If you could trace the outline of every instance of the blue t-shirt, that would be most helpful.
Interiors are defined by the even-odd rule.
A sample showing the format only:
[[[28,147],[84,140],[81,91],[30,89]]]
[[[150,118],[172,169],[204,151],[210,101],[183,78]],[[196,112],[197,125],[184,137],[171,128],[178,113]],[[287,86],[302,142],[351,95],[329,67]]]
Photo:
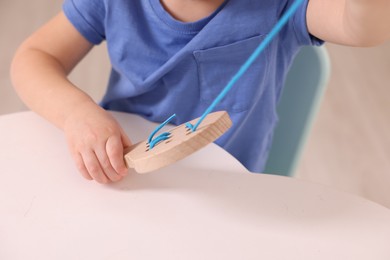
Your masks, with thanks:
[[[101,103],[103,108],[139,114],[149,120],[159,122],[163,121],[173,114],[177,114],[173,124],[182,124],[202,115],[207,108],[275,24],[287,8],[292,4],[294,0],[228,0],[210,16],[192,23],[184,23],[174,19],[164,8],[159,0],[65,0],[63,7],[64,12],[70,21],[87,40],[94,44],[99,44],[105,39],[112,65],[112,70],[107,91]],[[236,84],[215,110],[227,110],[233,122],[233,127],[215,142],[234,156],[250,171],[259,173],[263,170],[271,144],[273,132],[277,120],[276,107],[286,75],[294,57],[302,45],[320,44],[320,41],[310,36],[307,30],[306,19],[307,0],[283,29],[240,80]]]

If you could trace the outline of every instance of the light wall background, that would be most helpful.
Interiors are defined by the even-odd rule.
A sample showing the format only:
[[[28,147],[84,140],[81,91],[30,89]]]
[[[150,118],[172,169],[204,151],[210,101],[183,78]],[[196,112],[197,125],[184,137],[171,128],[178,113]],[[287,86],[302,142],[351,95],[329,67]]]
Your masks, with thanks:
[[[346,47],[327,44],[332,66],[332,73],[330,81],[324,100],[312,131],[301,162],[298,168],[296,178],[323,184],[364,197],[390,208],[390,49],[390,41],[380,46],[366,49]],[[37,0],[33,1],[12,0],[14,1],[0,1],[0,115],[27,110],[13,90],[9,76],[9,68],[12,57],[17,47],[24,39],[41,25],[61,10],[62,1]],[[93,49],[71,75],[71,80],[87,92],[97,101],[102,97],[107,81],[110,67],[104,44]]]

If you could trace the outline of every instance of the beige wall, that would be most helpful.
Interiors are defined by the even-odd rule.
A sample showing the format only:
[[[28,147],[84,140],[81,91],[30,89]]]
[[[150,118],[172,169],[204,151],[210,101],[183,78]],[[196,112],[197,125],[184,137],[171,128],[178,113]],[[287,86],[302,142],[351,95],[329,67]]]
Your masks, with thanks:
[[[354,193],[390,207],[390,130],[390,42],[376,48],[362,49],[328,45],[332,63],[333,71],[329,87],[297,173],[298,178],[326,184],[336,188]],[[60,10],[62,1],[35,0],[31,1],[12,0],[14,1],[0,1],[0,29],[1,33],[0,50],[0,115],[26,109],[13,91],[8,74],[10,62],[14,52],[23,39]],[[107,81],[109,70],[109,64],[104,45],[94,49],[72,74],[71,78],[79,86],[93,96],[95,100],[99,100],[102,95]]]
[[[20,43],[33,32],[61,10],[62,1],[53,1],[43,0],[29,1],[16,0],[12,1],[0,1],[0,30],[2,37],[0,43],[0,114],[10,113],[27,109],[16,95],[12,87],[9,76],[9,69],[13,54]],[[109,60],[105,51],[105,44],[103,44],[93,49],[86,59],[81,62],[77,68],[71,75],[71,80],[76,83],[79,87],[88,92],[95,100],[99,100],[103,94],[108,78],[110,67]]]
[[[311,135],[298,171],[298,177],[330,185],[360,195],[377,202],[390,208],[390,73],[390,41],[382,45],[374,48],[353,48],[327,44],[332,63],[332,74],[327,92],[315,125]]]

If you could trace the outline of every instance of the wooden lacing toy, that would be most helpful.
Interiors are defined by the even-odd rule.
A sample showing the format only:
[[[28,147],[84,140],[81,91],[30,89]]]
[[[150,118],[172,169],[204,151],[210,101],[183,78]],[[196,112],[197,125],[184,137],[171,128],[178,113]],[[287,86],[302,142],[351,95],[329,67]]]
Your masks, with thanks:
[[[148,140],[135,144],[125,151],[124,159],[128,168],[134,168],[137,172],[142,173],[150,172],[171,164],[179,160],[184,158],[215,140],[228,130],[232,124],[229,116],[226,111],[222,111],[211,113],[215,107],[226,95],[232,87],[242,76],[288,21],[298,9],[298,8],[305,0],[296,0],[290,7],[267,35],[264,39],[228,83],[222,91],[199,119],[195,119],[191,121],[176,127],[168,132],[163,133],[153,139],[154,135],[174,117],[172,116],[163,123],[149,136]]]
[[[172,129],[164,135],[168,135],[168,137],[160,140],[155,146],[151,148],[151,144],[148,140],[135,144],[126,151],[125,158],[125,162],[129,168],[133,168],[139,173],[144,173],[156,170],[160,168],[171,164],[191,154],[217,139],[220,136],[229,129],[232,124],[228,113],[224,111],[209,114],[199,126],[197,130],[193,131],[184,124],[183,124]],[[190,122],[195,123],[196,119]]]

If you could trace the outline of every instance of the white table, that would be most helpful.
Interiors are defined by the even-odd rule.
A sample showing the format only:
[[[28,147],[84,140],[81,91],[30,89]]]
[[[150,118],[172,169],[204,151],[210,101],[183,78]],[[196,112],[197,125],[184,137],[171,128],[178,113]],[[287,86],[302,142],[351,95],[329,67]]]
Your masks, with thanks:
[[[0,259],[82,260],[119,259],[176,259],[180,260],[279,259],[354,260],[365,259],[390,260],[390,210],[359,197],[336,191],[330,188],[285,177],[249,173],[236,161],[221,149],[213,144],[178,163],[153,173],[143,175],[132,173],[122,182],[110,185],[102,185],[84,180],[77,172],[69,155],[62,133],[45,121],[31,112],[0,116]],[[133,141],[144,140],[155,125],[135,116],[121,113],[114,113]]]

